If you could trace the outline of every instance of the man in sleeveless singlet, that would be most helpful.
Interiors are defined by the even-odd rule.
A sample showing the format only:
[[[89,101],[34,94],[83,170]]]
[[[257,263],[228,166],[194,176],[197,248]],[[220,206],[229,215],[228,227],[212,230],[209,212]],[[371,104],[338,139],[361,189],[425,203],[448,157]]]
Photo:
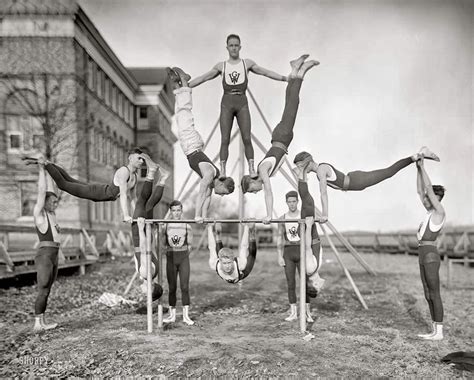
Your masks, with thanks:
[[[320,63],[313,60],[305,62],[309,55],[302,55],[302,56],[290,62],[291,69],[286,90],[285,105],[281,121],[275,128],[272,133],[271,146],[264,158],[258,165],[257,169],[258,173],[258,178],[252,178],[247,175],[243,176],[241,183],[243,193],[249,192],[254,193],[264,189],[267,216],[263,218],[265,224],[270,222],[273,209],[273,196],[270,179],[275,175],[281,166],[288,151],[288,148],[293,138],[293,131],[299,104],[299,95],[303,79],[308,70]]]
[[[236,284],[248,276],[252,270],[256,259],[257,249],[255,224],[245,224],[240,246],[239,256],[235,257],[232,249],[223,246],[221,234],[222,232],[222,227],[220,223],[215,223],[215,236],[214,233],[214,227],[211,223],[207,226],[208,232],[209,264],[211,270],[215,270],[218,276],[228,283]]]
[[[297,154],[294,159],[294,162],[298,167],[303,168],[308,172],[315,172],[319,181],[320,193],[321,199],[322,215],[316,219],[320,223],[325,223],[328,219],[328,201],[327,186],[337,190],[348,191],[360,191],[377,184],[393,176],[401,170],[423,157],[432,160],[439,161],[439,157],[424,146],[419,152],[398,161],[386,168],[370,171],[353,171],[346,174],[342,173],[329,163],[316,163],[310,153],[304,151]]]
[[[444,224],[446,218],[446,214],[444,209],[440,202],[444,196],[445,190],[443,186],[437,185],[432,185],[429,177],[424,167],[424,160],[422,158],[417,161],[417,191],[423,205],[428,212],[425,219],[421,224],[417,234],[417,238],[419,242],[419,262],[420,274],[426,300],[428,304],[432,322],[432,331],[427,334],[419,334],[418,337],[428,340],[443,340],[443,322],[444,312],[440,292],[440,281],[439,277],[440,259],[436,241]]]
[[[162,167],[160,167],[146,154],[142,152],[141,156],[145,162],[147,167],[147,174],[144,182],[138,197],[133,215],[133,219],[137,219],[137,222],[133,222],[131,226],[132,234],[132,238],[134,246],[134,258],[136,271],[140,276],[143,281],[142,290],[146,293],[147,286],[146,255],[146,238],[140,245],[140,233],[139,228],[144,229],[144,219],[153,219],[153,208],[160,202],[163,194],[165,185],[170,173]],[[152,279],[154,280],[152,286],[152,300],[154,301],[160,298],[163,292],[162,286],[157,283],[159,264],[155,252],[152,252],[151,260],[152,270]],[[154,187],[154,180],[157,173],[158,177],[156,185]],[[139,308],[136,312],[140,312],[143,308]]]
[[[39,240],[39,244],[37,253],[35,257],[35,262],[37,273],[37,286],[38,292],[35,303],[35,316],[34,331],[38,332],[55,328],[57,323],[47,324],[44,317],[51,288],[56,278],[58,270],[58,255],[60,243],[59,227],[56,220],[55,210],[58,204],[58,200],[51,177],[46,172],[43,164],[39,164],[38,193],[37,201],[33,211],[35,227]]]
[[[298,194],[296,191],[290,191],[285,196],[288,207],[288,212],[282,215],[280,219],[306,219],[306,235],[304,236],[306,243],[306,286],[307,290],[306,295],[306,318],[308,322],[313,322],[310,307],[310,297],[316,297],[324,284],[324,280],[320,278],[318,272],[321,261],[321,246],[319,237],[316,226],[314,222],[314,202],[309,192],[305,178],[300,178],[298,186]],[[288,222],[283,224],[278,225],[278,233],[277,248],[279,265],[284,267],[287,281],[288,291],[288,297],[290,305],[290,315],[284,320],[293,321],[297,319],[296,290],[296,269],[299,273],[300,263],[300,230],[298,222]],[[297,208],[299,192],[302,200],[302,208],[301,212]]]
[[[248,73],[252,72],[255,74],[265,76],[271,79],[279,81],[287,81],[287,77],[264,68],[256,64],[252,59],[240,59],[241,41],[238,35],[232,34],[227,37],[227,49],[229,56],[228,60],[218,63],[209,71],[193,79],[189,84],[189,88],[194,88],[207,81],[214,79],[221,74],[224,93],[221,102],[220,122],[221,136],[220,159],[221,176],[226,177],[226,162],[228,158],[231,133],[234,118],[236,118],[241,134],[244,145],[245,155],[248,161],[249,172],[250,176],[254,178],[257,176],[254,168],[254,151],[251,138],[251,121],[246,93],[248,82]]]
[[[129,210],[129,201],[131,204],[132,211],[135,207],[136,197],[136,188],[137,178],[136,173],[143,163],[143,158],[140,156],[142,152],[139,148],[135,148],[129,151],[128,160],[128,164],[117,169],[114,175],[112,183],[107,184],[89,183],[73,179],[62,167],[44,159],[42,156],[38,158],[24,157],[23,160],[28,164],[42,163],[49,174],[54,180],[59,189],[79,198],[91,200],[95,202],[114,201],[119,197],[124,222],[131,223],[132,219]]]
[[[172,323],[176,321],[177,285],[179,279],[183,309],[183,322],[189,325],[194,325],[194,321],[189,317],[190,297],[189,293],[190,263],[189,256],[193,239],[193,234],[191,226],[185,223],[166,223],[162,229],[166,250],[167,263],[166,268],[167,279],[169,288],[169,316],[162,321],[166,323]],[[180,201],[175,200],[170,203],[170,215],[173,220],[182,220],[183,207]]]
[[[202,222],[207,215],[207,211],[209,207],[213,187],[216,194],[224,195],[232,193],[234,189],[234,182],[231,177],[224,178],[220,178],[219,171],[213,163],[203,151],[204,144],[201,136],[194,126],[194,117],[192,111],[192,93],[188,83],[190,77],[181,68],[175,67],[173,68],[168,68],[168,75],[173,86],[175,97],[175,121],[177,125],[178,137],[181,147],[188,160],[190,166],[201,178],[196,202],[195,221]]]

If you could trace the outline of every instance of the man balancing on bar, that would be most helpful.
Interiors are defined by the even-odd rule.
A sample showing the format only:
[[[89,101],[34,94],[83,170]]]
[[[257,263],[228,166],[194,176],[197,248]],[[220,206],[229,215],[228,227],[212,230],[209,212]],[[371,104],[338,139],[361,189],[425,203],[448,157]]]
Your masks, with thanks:
[[[39,163],[44,165],[44,167],[56,183],[59,189],[79,198],[91,200],[95,202],[114,201],[120,198],[120,203],[124,222],[131,223],[132,219],[129,212],[129,201],[133,209],[135,208],[137,179],[136,172],[142,166],[143,160],[141,156],[142,152],[139,148],[134,148],[128,152],[128,164],[117,169],[114,175],[112,183],[103,184],[97,183],[88,183],[74,179],[61,167],[45,159],[42,155],[38,157],[22,157],[27,165]]]
[[[247,277],[252,270],[256,259],[257,249],[255,224],[245,224],[241,242],[240,255],[236,258],[232,249],[223,246],[221,237],[222,227],[221,223],[215,223],[215,237],[214,234],[214,225],[210,224],[207,226],[208,232],[209,264],[210,268],[216,271],[217,275],[229,283],[235,284]]]
[[[193,88],[220,75],[222,76],[222,83],[224,92],[221,103],[220,119],[219,119],[221,134],[220,161],[221,175],[225,177],[226,163],[229,153],[229,147],[232,127],[234,118],[236,118],[241,135],[245,151],[245,156],[248,161],[249,173],[252,178],[256,177],[254,166],[254,151],[251,138],[251,121],[246,93],[248,82],[248,73],[252,72],[255,74],[264,76],[277,81],[287,81],[287,77],[271,71],[256,64],[252,59],[240,59],[241,42],[239,35],[232,34],[227,37],[227,50],[230,58],[226,61],[217,63],[211,70],[198,77],[194,78],[188,85]]]
[[[201,136],[195,128],[192,110],[192,92],[188,82],[191,77],[181,69],[175,66],[174,68],[168,68],[168,75],[173,85],[175,97],[175,119],[177,124],[178,134],[178,138],[183,151],[187,158],[190,166],[201,178],[196,203],[195,220],[201,223],[205,217],[206,219],[213,187],[216,194],[224,195],[234,192],[234,182],[231,177],[219,178],[220,174],[218,169],[203,151],[204,144]]]
[[[321,223],[328,221],[328,205],[327,186],[332,187],[333,189],[345,191],[360,191],[377,184],[393,176],[401,170],[406,167],[422,158],[439,161],[439,157],[424,146],[419,152],[398,161],[386,168],[370,171],[353,171],[346,174],[342,173],[329,163],[316,163],[310,153],[304,151],[297,154],[294,159],[294,163],[300,168],[302,168],[308,172],[315,172],[319,181],[322,211],[322,215],[317,219]]]
[[[319,64],[319,62],[313,60],[305,61],[309,55],[303,55],[300,57],[290,62],[291,69],[286,90],[285,105],[281,121],[275,128],[272,133],[271,146],[264,158],[258,165],[257,170],[258,174],[258,178],[252,178],[248,175],[243,176],[241,183],[243,193],[249,192],[254,193],[264,189],[267,215],[264,219],[264,223],[270,223],[273,207],[273,197],[270,178],[274,176],[281,166],[287,153],[287,150],[293,138],[293,131],[299,104],[299,95],[302,82],[305,75],[311,68]]]
[[[142,152],[141,156],[145,162],[147,167],[147,174],[141,190],[137,200],[133,216],[138,221],[132,223],[132,235],[135,251],[134,259],[137,272],[144,281],[142,285],[142,290],[146,293],[147,286],[146,255],[146,247],[145,226],[144,219],[153,219],[153,209],[160,201],[162,197],[166,181],[170,174],[169,172],[157,164],[146,154]],[[160,298],[163,292],[162,288],[157,282],[157,278],[159,267],[158,259],[154,253],[152,253],[151,260],[151,265],[152,279],[155,280],[152,285],[152,300],[154,301]],[[158,180],[155,186],[153,186],[156,173],[158,176]]]

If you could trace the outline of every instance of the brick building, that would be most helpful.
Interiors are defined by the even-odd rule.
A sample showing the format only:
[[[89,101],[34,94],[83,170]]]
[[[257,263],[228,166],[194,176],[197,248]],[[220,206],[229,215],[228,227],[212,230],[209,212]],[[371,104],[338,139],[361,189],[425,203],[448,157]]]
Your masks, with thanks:
[[[127,150],[135,145],[145,148],[154,160],[169,170],[173,170],[173,148],[176,138],[171,131],[171,119],[174,109],[174,99],[164,68],[125,68],[84,12],[74,0],[7,0],[0,3],[0,223],[31,224],[33,206],[36,200],[37,168],[25,167],[19,157],[40,150],[49,155],[81,180],[104,183],[112,180],[114,171],[127,162]],[[94,203],[64,194],[57,212],[61,224],[69,226],[100,227],[122,227],[119,202]],[[156,216],[163,216],[173,195],[173,178],[170,179],[161,204],[155,210]]]

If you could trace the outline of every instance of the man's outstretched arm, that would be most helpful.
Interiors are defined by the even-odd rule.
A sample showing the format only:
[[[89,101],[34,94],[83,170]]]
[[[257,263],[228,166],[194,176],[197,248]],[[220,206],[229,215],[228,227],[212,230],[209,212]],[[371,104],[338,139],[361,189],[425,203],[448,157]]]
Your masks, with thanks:
[[[437,196],[433,190],[431,181],[425,169],[424,168],[424,164],[423,160],[417,161],[417,165],[420,171],[423,181],[425,189],[425,192],[429,199],[432,205],[435,210],[436,214],[435,218],[433,218],[433,222],[438,224],[442,222],[445,217],[445,211],[439,200]]]
[[[216,247],[217,246],[213,230],[213,226],[214,225],[210,224],[207,227],[208,234],[208,238],[209,260],[209,265],[212,270],[215,270],[218,259]]]
[[[45,202],[47,187],[46,175],[45,172],[44,165],[38,165],[39,169],[38,186],[38,191],[37,200],[33,210],[33,213],[36,223],[42,223],[43,213]]]
[[[200,76],[197,77],[193,79],[189,82],[189,87],[192,88],[196,87],[205,82],[213,79],[220,75],[221,72],[220,63],[218,63],[209,71]]]
[[[114,178],[120,190],[120,199],[119,199],[123,217],[123,222],[131,222],[132,219],[129,213],[128,202],[128,193],[127,182],[130,174],[126,167],[120,167],[116,172]]]
[[[249,225],[245,224],[243,233],[241,239],[241,246],[239,252],[238,263],[240,268],[245,268],[245,267],[247,263],[247,258],[249,254]]]
[[[327,177],[326,172],[322,170],[321,172],[318,171],[317,175],[319,182],[320,194],[322,211],[322,215],[318,219],[319,222],[324,222],[328,220],[328,204],[327,183]]]
[[[198,194],[196,199],[196,203],[195,220],[199,221],[203,219],[204,215],[208,216],[207,215],[207,209],[205,213],[203,207],[206,201],[207,194],[209,193],[210,187],[213,180],[213,171],[207,171],[200,170],[203,176],[200,181],[199,189]],[[207,202],[207,206],[209,206],[209,202]]]
[[[279,81],[288,81],[288,80],[287,76],[282,75],[275,72],[262,67],[258,65],[253,61],[249,59],[246,60],[247,66],[247,68],[252,72],[258,75],[267,76],[265,77]]]
[[[273,195],[270,177],[269,176],[270,166],[266,163],[259,166],[259,174],[262,180],[265,200],[266,210],[266,217],[263,219],[266,224],[271,220],[273,211]]]

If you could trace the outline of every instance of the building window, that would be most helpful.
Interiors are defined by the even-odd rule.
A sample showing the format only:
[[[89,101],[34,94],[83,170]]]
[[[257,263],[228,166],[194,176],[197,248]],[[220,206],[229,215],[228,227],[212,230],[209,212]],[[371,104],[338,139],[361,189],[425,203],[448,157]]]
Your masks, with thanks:
[[[114,84],[113,86],[112,84],[112,90],[111,94],[112,98],[111,99],[111,105],[113,110],[115,111],[118,109],[116,108],[117,104],[116,100],[117,94],[117,89]]]
[[[142,119],[146,119],[148,118],[147,113],[147,107],[139,107],[139,118]]]
[[[133,125],[133,119],[134,109],[132,104],[130,104],[129,109],[129,120],[128,120],[130,125]]]
[[[43,136],[43,135],[34,134],[33,137],[33,149],[36,150],[43,151],[45,147]]]
[[[114,86],[112,82],[110,80],[109,85],[109,105],[113,108],[114,91]]]
[[[88,59],[87,72],[87,76],[88,86],[90,89],[94,89],[95,80],[94,76],[95,72],[94,68],[94,64],[93,60],[89,57]]]
[[[90,217],[91,221],[95,221],[96,219],[96,209],[95,204],[96,203],[88,202],[90,209]]]
[[[101,71],[99,67],[97,70],[97,93],[99,97],[102,97],[103,95],[103,74],[102,69]]]
[[[98,137],[97,142],[97,150],[98,154],[97,161],[100,162],[101,162],[102,157],[103,143],[103,137],[101,133],[98,133],[97,136]]]
[[[117,107],[119,116],[123,117],[123,107],[122,94],[120,93],[118,94],[117,103]]]
[[[104,203],[102,202],[96,202],[95,205],[96,221],[100,222],[102,220],[101,215],[102,217],[102,207]]]
[[[110,80],[106,77],[105,76],[104,85],[104,98],[107,105],[110,105]]]
[[[28,182],[20,182],[21,200],[21,216],[29,216],[33,215],[33,209],[36,203],[37,197],[37,183],[32,181]]]
[[[103,203],[102,212],[102,219],[103,221],[107,221],[107,213],[108,215],[107,209],[110,203],[111,202],[103,202],[102,205]]]
[[[9,149],[12,150],[21,150],[22,148],[22,134],[18,132],[10,132],[8,133],[9,137]]]
[[[105,164],[107,164],[107,140],[106,136],[102,136],[102,162]]]

